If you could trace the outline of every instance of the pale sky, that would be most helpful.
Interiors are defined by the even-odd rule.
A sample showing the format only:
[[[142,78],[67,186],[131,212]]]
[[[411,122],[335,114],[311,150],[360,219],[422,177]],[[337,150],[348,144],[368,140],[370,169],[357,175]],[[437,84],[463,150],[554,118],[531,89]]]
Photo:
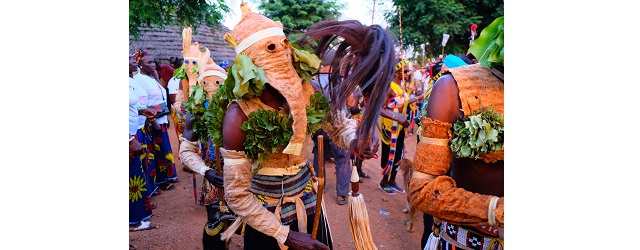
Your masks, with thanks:
[[[366,25],[371,25],[372,15],[373,0],[338,0],[338,2],[344,4],[345,6],[341,13],[343,13],[339,20],[346,20],[355,19]],[[240,6],[242,0],[225,0],[226,4],[230,7],[232,13],[228,14],[223,22],[224,25],[231,29],[235,26],[240,19],[241,15]],[[383,9],[389,9],[393,6],[390,0],[376,0],[376,8],[374,18],[374,23],[386,28],[387,24],[382,13]],[[258,12],[258,7],[259,1],[252,0],[254,1],[247,1],[254,11]]]
[[[359,21],[365,25],[372,25],[372,14],[373,0],[338,0],[338,2],[345,5],[339,20],[350,20],[354,19]],[[242,1],[240,0],[225,0],[226,4],[230,7],[231,11],[224,19],[223,24],[233,31],[233,27],[237,24],[240,19],[241,15],[240,5]],[[374,18],[374,24],[377,24],[386,29],[388,25],[384,18],[384,12],[393,8],[393,3],[389,0],[376,0],[376,6]],[[257,7],[259,4],[259,0],[246,0],[249,4],[252,10],[259,12]],[[412,54],[412,48],[405,46],[404,51],[406,55]],[[396,47],[396,51],[399,51],[399,47]]]

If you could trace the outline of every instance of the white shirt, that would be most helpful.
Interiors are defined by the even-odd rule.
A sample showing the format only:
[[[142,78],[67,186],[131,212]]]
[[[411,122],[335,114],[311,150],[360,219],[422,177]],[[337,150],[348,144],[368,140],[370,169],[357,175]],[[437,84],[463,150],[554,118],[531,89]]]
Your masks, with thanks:
[[[136,92],[136,88],[140,88],[139,87],[134,79],[130,78],[129,79],[129,134],[134,136],[137,132],[138,126],[138,116],[137,105],[140,100],[140,98]]]
[[[423,83],[425,80],[425,76],[419,71],[421,70],[416,70],[413,75],[413,78],[421,83]]]
[[[138,118],[137,128],[140,129],[144,127],[146,121],[146,117],[142,115],[138,115],[137,109],[138,110],[147,108],[147,93],[145,89],[141,87],[140,83],[133,78],[129,78],[129,85],[132,86],[136,94],[139,98],[138,102],[136,104],[136,114]]]
[[[134,79],[138,81],[143,88],[147,90],[147,106],[163,103],[167,104],[167,96],[166,92],[159,82],[152,78],[141,73],[134,76]],[[167,115],[156,119],[159,124],[167,124],[168,122]]]
[[[179,85],[181,80],[174,77],[172,77],[169,81],[167,85],[168,90],[168,94],[178,94]]]

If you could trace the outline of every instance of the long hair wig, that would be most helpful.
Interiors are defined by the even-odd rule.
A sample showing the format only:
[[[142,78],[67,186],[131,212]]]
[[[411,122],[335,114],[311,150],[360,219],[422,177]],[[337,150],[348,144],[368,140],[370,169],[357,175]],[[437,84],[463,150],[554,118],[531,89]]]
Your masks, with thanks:
[[[330,65],[329,83],[323,93],[330,98],[332,105],[331,113],[336,114],[338,110],[345,107],[347,98],[360,86],[364,95],[369,97],[357,134],[359,139],[368,139],[374,134],[381,108],[385,101],[389,87],[394,75],[395,60],[393,35],[378,25],[366,26],[355,20],[339,21],[328,20],[317,23],[310,27],[302,37],[300,44],[304,46],[311,46],[315,48],[315,53],[319,58],[324,58],[329,49],[337,48]]]

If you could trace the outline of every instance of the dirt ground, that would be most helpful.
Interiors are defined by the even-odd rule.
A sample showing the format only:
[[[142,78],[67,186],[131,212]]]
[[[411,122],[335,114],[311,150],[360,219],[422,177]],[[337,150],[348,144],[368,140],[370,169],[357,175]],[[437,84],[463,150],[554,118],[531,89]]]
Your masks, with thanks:
[[[152,197],[151,201],[157,205],[150,220],[159,227],[155,229],[133,232],[129,232],[129,241],[140,250],[163,250],[178,249],[197,250],[202,249],[201,239],[204,225],[206,221],[206,212],[205,207],[195,204],[193,189],[192,175],[182,171],[183,167],[178,159],[176,163],[179,182],[175,183],[175,189],[163,191],[160,195]],[[406,194],[387,195],[378,189],[378,184],[381,179],[379,159],[370,159],[363,162],[363,170],[373,177],[360,184],[360,192],[365,197],[370,223],[372,236],[378,249],[420,249],[420,241],[423,230],[422,213],[417,211],[414,220],[414,232],[407,232],[407,225],[410,216],[402,211],[406,204]],[[325,165],[326,175],[324,198],[330,227],[333,238],[334,249],[339,250],[354,249],[354,243],[350,231],[347,205],[339,205],[335,202],[336,196],[335,165],[328,161]],[[406,158],[413,159],[416,145],[416,136],[414,135],[405,139],[406,151]],[[235,235],[231,238],[230,245],[231,250],[243,249],[243,238],[239,235]],[[169,132],[173,151],[177,158],[178,149],[177,138],[172,125]],[[196,174],[196,180],[199,195],[202,176]],[[398,172],[397,181],[402,182],[402,175]],[[386,211],[389,215],[383,215],[380,211]]]

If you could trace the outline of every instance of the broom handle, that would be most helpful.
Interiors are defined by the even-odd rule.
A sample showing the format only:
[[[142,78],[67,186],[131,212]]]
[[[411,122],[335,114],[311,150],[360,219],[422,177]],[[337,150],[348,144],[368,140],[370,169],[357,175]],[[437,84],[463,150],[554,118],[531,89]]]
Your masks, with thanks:
[[[321,209],[322,207],[322,202],[324,183],[324,154],[323,135],[318,135],[317,140],[318,145],[317,149],[318,159],[318,188],[317,193],[316,208],[314,216],[314,222],[312,232],[312,238],[315,239],[317,238],[318,225],[319,225]]]
[[[351,182],[351,186],[352,194],[353,197],[357,197],[359,194],[359,182]]]
[[[351,174],[350,179],[351,192],[351,196],[356,197],[359,195],[359,177],[357,169],[357,164],[358,160],[356,157],[356,161],[355,159],[356,164],[352,164]],[[355,156],[358,157],[360,157],[356,155],[354,150],[354,152]]]

